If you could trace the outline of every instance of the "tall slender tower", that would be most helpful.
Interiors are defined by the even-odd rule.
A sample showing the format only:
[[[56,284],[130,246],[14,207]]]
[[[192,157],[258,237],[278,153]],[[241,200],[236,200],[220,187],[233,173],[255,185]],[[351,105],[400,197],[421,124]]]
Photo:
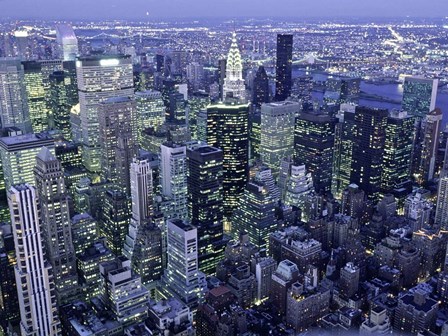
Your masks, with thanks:
[[[11,187],[8,193],[8,200],[12,221],[17,261],[15,271],[21,318],[20,326],[22,335],[45,336],[53,336],[60,335],[60,322],[57,314],[52,267],[46,258],[41,228],[41,223],[37,192],[32,186],[26,184]]]
[[[234,32],[232,36],[232,41],[230,49],[227,57],[226,68],[226,76],[224,80],[223,93],[223,99],[229,96],[243,100],[247,99],[246,98],[245,86],[242,74],[243,69],[241,56],[237,42],[236,33]]]
[[[276,72],[276,88],[275,101],[282,101],[289,97],[291,93],[292,83],[292,62],[293,40],[293,35],[287,34],[277,34],[277,49]]]
[[[66,303],[76,292],[77,280],[75,250],[73,245],[68,201],[69,197],[66,190],[62,169],[60,163],[50,151],[47,147],[43,147],[36,158],[36,165],[34,170],[36,185],[36,189],[39,199],[41,208],[42,230],[44,241],[46,245],[47,257],[54,271],[57,298],[60,303]]]

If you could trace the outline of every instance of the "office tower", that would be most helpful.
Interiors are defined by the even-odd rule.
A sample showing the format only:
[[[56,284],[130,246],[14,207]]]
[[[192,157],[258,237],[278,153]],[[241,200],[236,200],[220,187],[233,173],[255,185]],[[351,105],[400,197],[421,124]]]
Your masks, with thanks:
[[[40,63],[36,61],[27,61],[22,63],[24,71],[24,82],[26,93],[28,109],[32,127],[34,134],[49,129],[49,112],[47,105],[46,97],[47,93],[44,88],[42,68]]]
[[[438,187],[437,202],[435,217],[434,222],[437,227],[446,230],[448,227],[448,216],[446,216],[448,209],[448,175],[446,171],[443,171],[439,181]]]
[[[261,250],[267,250],[268,246],[268,239],[270,234],[275,231],[277,227],[277,223],[275,215],[275,207],[277,203],[265,184],[260,181],[252,181],[248,183],[244,192],[240,197],[238,207],[234,210],[232,218],[232,235],[236,240],[242,232],[247,233],[251,243]]]
[[[244,102],[246,98],[246,93],[244,81],[242,75],[243,67],[241,55],[239,49],[237,42],[236,33],[234,32],[232,36],[232,41],[230,49],[228,53],[226,64],[226,73],[223,85],[223,101],[228,96],[239,99]]]
[[[96,241],[96,242],[83,251],[77,258],[77,268],[79,276],[79,284],[83,294],[83,298],[89,300],[100,295],[101,293],[101,276],[99,270],[99,265],[103,262],[115,260],[115,257],[112,252],[108,249],[103,241]]]
[[[199,117],[198,116],[202,111],[206,110],[207,106],[210,105],[211,97],[205,92],[200,91],[194,93],[189,97],[188,104],[187,109],[188,107],[188,125],[192,140],[200,140],[198,134],[198,121]]]
[[[225,59],[222,59],[218,60],[218,74],[219,94],[219,98],[220,100],[224,100],[225,96],[223,95],[225,76],[226,78],[226,64],[227,60]]]
[[[356,266],[350,262],[345,265],[346,266],[341,269],[340,274],[339,286],[340,292],[344,297],[348,299],[352,297],[358,291],[359,285],[360,269]]]
[[[36,158],[36,165],[34,169],[34,173],[36,185],[36,192],[39,198],[42,224],[42,232],[47,254],[46,257],[52,266],[54,273],[54,281],[56,288],[56,295],[60,304],[67,303],[73,296],[76,292],[77,281],[75,252],[72,239],[71,224],[69,210],[69,197],[66,191],[62,168],[59,162],[47,147],[43,147],[40,151]]]
[[[121,255],[125,240],[128,232],[130,217],[129,215],[128,200],[127,196],[121,191],[116,189],[107,189],[104,196],[102,207],[102,211],[99,230],[101,236],[106,237],[108,248],[116,255]]]
[[[267,299],[270,296],[272,280],[272,276],[277,268],[277,264],[275,260],[271,257],[265,257],[256,263],[255,268],[255,274],[257,282],[257,300],[260,301]]]
[[[295,79],[294,84],[292,88],[292,95],[296,97],[301,100],[303,109],[308,111],[312,106],[312,99],[313,81],[313,77],[309,75],[303,75]]]
[[[422,190],[415,190],[405,199],[404,208],[404,215],[408,220],[411,228],[413,232],[417,231],[429,225],[434,206],[434,205],[429,199],[429,195],[424,193]]]
[[[164,55],[160,54],[156,54],[155,59],[156,67],[155,71],[160,73],[163,72],[164,60]]]
[[[141,278],[133,273],[131,269],[131,262],[126,258],[122,256],[115,260],[104,262],[99,265],[99,269],[101,276],[102,285],[101,294],[103,302],[109,307],[117,321],[121,323],[125,326],[144,321],[148,316],[148,309],[149,291],[142,285]]]
[[[90,247],[96,242],[98,238],[97,231],[97,223],[95,219],[88,213],[84,213],[80,214],[77,214],[71,218],[72,237],[73,245],[76,256],[81,255],[84,251]]]
[[[237,300],[235,301],[244,309],[248,309],[255,303],[256,295],[256,280],[255,276],[252,272],[248,264],[243,264],[238,266],[234,272],[230,276],[227,282],[227,286],[230,290],[235,296]]]
[[[38,198],[36,190],[28,184],[22,184],[10,188],[8,192],[8,200],[11,216],[11,221],[14,228],[14,239],[17,261],[15,269],[16,283],[21,285],[17,287],[19,300],[21,321],[20,326],[22,335],[55,336],[60,334],[60,326],[55,297],[55,287],[52,268],[45,255],[45,249],[42,234],[42,225]]]
[[[265,185],[274,201],[277,203],[281,198],[280,190],[277,185],[272,174],[272,172],[268,167],[264,165],[260,165],[260,166],[256,168],[255,172],[254,181],[262,183]]]
[[[101,169],[100,155],[101,151],[98,128],[99,128],[98,113],[99,104],[109,98],[118,97],[131,97],[134,95],[133,84],[133,70],[131,56],[115,55],[111,56],[101,55],[99,56],[93,56],[79,57],[77,60],[77,78],[79,94],[80,112],[80,125],[82,133],[83,155],[83,164],[90,173],[100,173]]]
[[[410,333],[415,334],[421,331],[430,330],[436,321],[439,308],[439,303],[435,300],[429,297],[429,295],[422,289],[416,288],[412,294],[410,291],[398,299],[398,304],[395,310],[395,314],[393,326],[394,331],[398,333]]]
[[[295,136],[295,163],[299,165],[305,165],[308,171],[312,174],[314,185],[316,192],[331,192],[332,171],[335,123],[335,119],[328,115],[320,111],[304,111],[299,113],[296,119]]]
[[[212,105],[207,108],[207,134],[206,141],[209,145],[219,148],[223,151],[223,186],[224,216],[229,219],[233,210],[237,206],[239,197],[243,192],[247,182],[248,174],[249,145],[248,140],[248,104],[228,103]]]
[[[352,156],[351,181],[359,186],[371,199],[378,200],[381,187],[382,161],[386,136],[386,129],[387,125],[388,111],[380,109],[364,107],[357,107],[355,113],[355,130]]]
[[[404,81],[403,88],[402,109],[407,112],[418,117],[421,120],[431,111],[435,109],[437,95],[438,79],[428,79],[416,77],[406,77]]]
[[[260,158],[260,154],[261,132],[261,111],[257,111],[249,115],[249,156],[251,161],[255,160]]]
[[[329,312],[331,293],[330,295],[330,290],[322,288],[311,288],[300,282],[296,282],[291,287],[288,293],[287,298],[286,321],[287,325],[293,328],[298,333],[305,331],[317,321],[322,319]]]
[[[202,65],[197,62],[193,62],[188,65],[186,71],[187,75],[187,79],[190,85],[191,89],[195,91],[200,89],[203,85],[204,79],[204,70]]]
[[[278,265],[276,271],[272,274],[271,291],[270,297],[274,306],[278,312],[278,316],[284,316],[286,312],[286,308],[287,294],[292,284],[298,280],[299,275],[299,271],[297,265],[292,262],[288,260],[282,260]]]
[[[328,105],[354,104],[358,104],[359,100],[360,90],[360,86],[361,78],[343,78],[337,77],[335,78],[328,78],[326,84],[326,88],[324,96],[324,103]]]
[[[303,210],[303,207],[305,203],[306,196],[314,191],[313,184],[313,179],[311,173],[307,173],[305,166],[290,165],[288,174],[286,179],[284,191],[283,193],[284,197],[284,204],[290,206],[298,208]]]
[[[168,200],[170,205],[165,216],[168,218],[173,218],[186,219],[188,216],[188,198],[187,175],[186,150],[185,146],[178,145],[171,143],[166,143],[161,146],[161,161],[160,165],[161,181],[161,192]]]
[[[395,110],[390,112],[386,124],[384,148],[382,164],[381,188],[384,193],[392,192],[396,189],[405,188],[409,188],[411,181],[411,170],[412,152],[414,143],[415,127],[415,117],[410,115],[404,111],[397,111]]]
[[[50,88],[49,97],[49,106],[53,120],[54,128],[60,131],[60,133],[64,139],[68,141],[72,140],[72,134],[70,118],[70,112],[74,103],[70,85],[66,83],[73,79],[69,74],[64,71],[57,71],[49,76]]]
[[[187,121],[186,108],[186,102],[183,94],[179,92],[171,92],[169,95],[169,102],[167,118],[166,118],[168,122],[176,123],[184,125]]]
[[[252,99],[252,103],[256,108],[260,108],[263,103],[269,103],[270,99],[269,90],[270,92],[269,85],[269,79],[266,72],[264,67],[260,66],[257,71],[253,84]]]
[[[6,330],[9,324],[14,325],[18,325],[20,320],[20,311],[19,302],[16,285],[15,272],[16,259],[14,241],[14,237],[12,227],[10,224],[2,223],[0,226],[0,320],[0,324],[4,331]]]
[[[15,56],[16,56],[22,60],[28,60],[32,57],[31,52],[30,46],[29,35],[27,30],[16,30],[13,34],[14,38]]]
[[[206,286],[205,275],[199,270],[198,259],[198,242],[197,229],[179,219],[169,219],[167,222],[167,247],[168,263],[163,278],[163,280],[169,292],[181,299],[183,303],[191,307],[196,305],[199,298],[203,296]]]
[[[131,97],[113,97],[105,100],[100,103],[98,107],[99,137],[101,153],[100,158],[102,177],[107,181],[111,182],[128,196],[130,192],[129,167],[133,158],[136,154],[137,148],[134,129],[135,123],[135,103]]]
[[[293,35],[285,34],[278,34],[277,37],[276,65],[276,88],[275,101],[283,101],[287,99],[291,94],[292,82],[292,64],[293,42]]]
[[[284,102],[278,102],[262,105],[261,110],[261,130],[260,153],[260,157],[263,163],[267,165],[272,171],[274,176],[277,177],[280,167],[280,163],[283,158],[294,154],[294,140],[295,118],[296,114],[300,112],[300,104],[293,102],[286,101]]]
[[[70,25],[66,24],[58,24],[56,27],[56,38],[60,48],[61,55],[64,61],[75,61],[76,57],[79,52],[78,47],[78,41],[73,29]]]
[[[422,119],[421,128],[421,132],[422,136],[421,141],[420,161],[418,166],[417,175],[417,179],[420,184],[433,180],[436,167],[436,160],[438,152],[439,139],[442,125],[442,111],[437,108],[430,112]]]
[[[137,130],[137,135],[138,143],[141,144],[142,140],[142,133],[145,129],[150,128],[156,129],[165,123],[165,108],[162,97],[161,93],[157,91],[145,91],[141,92],[136,92],[135,95],[136,112]]]
[[[54,139],[44,133],[38,134],[29,134],[6,137],[0,138],[0,154],[3,170],[5,185],[7,190],[13,185],[27,183],[34,184],[34,180],[33,169],[36,163],[36,156],[40,151],[42,147],[47,147],[54,155]]]
[[[353,136],[355,129],[355,123],[354,118],[356,105],[342,104],[336,117],[338,121],[335,126],[335,138],[334,143],[333,164],[332,193],[335,197],[340,198],[344,189],[350,184],[350,180],[353,148]]]
[[[19,59],[11,58],[0,58],[0,112],[1,128],[4,129],[10,127],[17,127],[24,133],[30,133],[32,130],[29,112],[27,96],[24,78],[24,68]]]
[[[216,271],[216,266],[223,256],[224,249],[223,236],[223,155],[222,150],[206,145],[199,145],[187,149],[187,159],[188,175],[187,179],[188,187],[188,203],[189,219],[191,224],[197,228],[198,236],[198,251],[199,267],[201,271],[207,274],[212,274]]]

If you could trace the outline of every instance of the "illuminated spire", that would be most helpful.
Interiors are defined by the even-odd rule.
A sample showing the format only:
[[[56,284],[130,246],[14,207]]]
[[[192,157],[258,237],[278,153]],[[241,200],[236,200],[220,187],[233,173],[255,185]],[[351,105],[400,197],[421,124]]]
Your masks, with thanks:
[[[231,92],[235,98],[239,98],[244,100],[246,95],[244,81],[242,75],[242,71],[243,69],[241,55],[239,49],[235,32],[233,32],[232,37],[232,41],[230,49],[228,53],[226,67],[226,77],[224,81],[224,89],[223,87],[224,97],[226,97]]]

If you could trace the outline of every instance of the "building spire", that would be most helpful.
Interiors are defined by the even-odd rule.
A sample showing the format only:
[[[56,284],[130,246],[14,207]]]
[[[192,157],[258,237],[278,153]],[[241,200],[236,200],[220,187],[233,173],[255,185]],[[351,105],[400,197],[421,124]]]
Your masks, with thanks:
[[[232,39],[230,49],[228,53],[226,67],[226,77],[224,81],[224,97],[227,97],[229,94],[236,98],[245,99],[245,88],[244,81],[242,75],[243,66],[242,65],[242,60],[237,40],[236,32],[234,30],[232,34]]]

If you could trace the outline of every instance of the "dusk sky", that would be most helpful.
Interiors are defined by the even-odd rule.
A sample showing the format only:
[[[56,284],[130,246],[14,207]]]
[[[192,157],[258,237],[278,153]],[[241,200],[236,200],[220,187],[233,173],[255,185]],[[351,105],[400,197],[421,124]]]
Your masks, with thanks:
[[[174,17],[243,17],[251,16],[264,17],[301,17],[335,16],[339,17],[360,16],[378,17],[391,16],[398,16],[439,17],[448,15],[448,0],[306,0],[167,0],[0,0],[0,18],[12,17],[17,18],[80,19],[102,19],[106,18],[117,19],[167,18]]]

